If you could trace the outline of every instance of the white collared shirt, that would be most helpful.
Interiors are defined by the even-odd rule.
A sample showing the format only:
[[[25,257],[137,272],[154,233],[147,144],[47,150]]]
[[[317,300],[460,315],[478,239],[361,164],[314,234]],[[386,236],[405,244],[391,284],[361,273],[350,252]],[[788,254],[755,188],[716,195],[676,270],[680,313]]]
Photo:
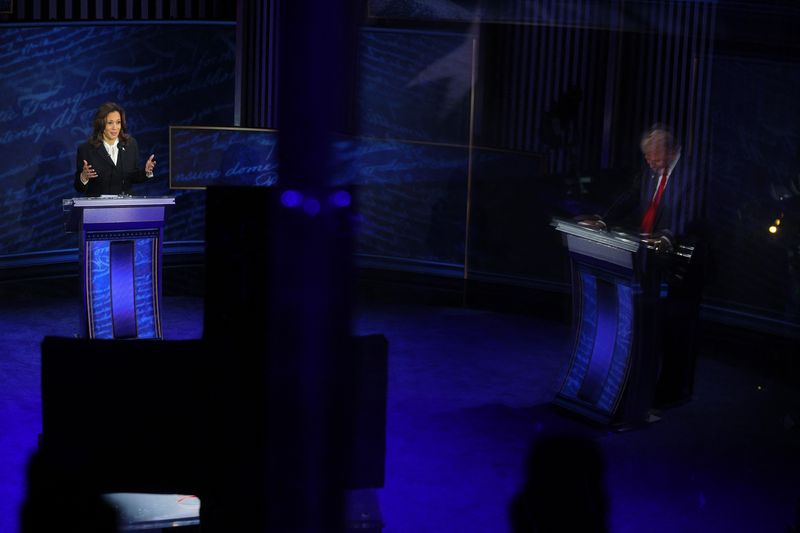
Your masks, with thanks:
[[[118,156],[118,150],[119,138],[115,139],[113,144],[108,144],[104,139],[103,144],[105,148],[112,160],[115,165],[117,164]]]

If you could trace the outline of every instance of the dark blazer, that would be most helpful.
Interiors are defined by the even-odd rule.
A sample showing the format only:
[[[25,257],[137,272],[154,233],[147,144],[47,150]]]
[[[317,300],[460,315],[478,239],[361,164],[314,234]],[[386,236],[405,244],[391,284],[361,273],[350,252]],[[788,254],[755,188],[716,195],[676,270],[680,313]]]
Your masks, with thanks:
[[[695,181],[687,174],[685,162],[681,159],[677,163],[671,174],[656,214],[653,229],[653,234],[664,234],[679,240],[702,233],[699,225],[701,221],[700,212],[701,201]],[[659,178],[648,169],[635,177],[629,188],[616,200],[603,217],[609,225],[623,226],[638,231],[643,216],[655,192]]]
[[[148,179],[141,163],[137,142],[133,137],[129,137],[127,142],[119,141],[117,164],[115,165],[103,145],[96,147],[87,142],[79,146],[77,152],[74,186],[77,191],[89,196],[129,194],[133,183],[143,182]],[[96,171],[97,177],[89,180],[85,186],[81,181],[80,176],[83,169],[84,159]]]
[[[674,246],[683,245],[691,246],[694,250],[688,271],[678,273],[681,285],[699,296],[701,287],[713,280],[716,274],[716,267],[712,247],[712,240],[706,227],[705,219],[702,215],[703,195],[701,184],[686,170],[689,166],[688,161],[681,158],[677,163],[667,184],[656,214],[653,229],[653,235],[666,235]],[[620,226],[638,233],[642,218],[655,192],[658,182],[658,176],[654,176],[650,170],[646,169],[634,179],[628,190],[621,195],[608,210],[603,218],[609,226]]]

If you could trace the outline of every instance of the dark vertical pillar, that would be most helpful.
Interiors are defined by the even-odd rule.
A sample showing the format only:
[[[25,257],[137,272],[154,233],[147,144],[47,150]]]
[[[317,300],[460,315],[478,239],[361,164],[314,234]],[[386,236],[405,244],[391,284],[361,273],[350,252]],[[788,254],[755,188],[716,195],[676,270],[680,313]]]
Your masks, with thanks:
[[[201,495],[203,529],[213,531],[343,532],[344,485],[347,456],[341,355],[345,353],[349,326],[350,265],[349,198],[347,191],[331,189],[331,131],[340,128],[351,92],[355,37],[354,8],[345,0],[240,0],[237,4],[237,112],[240,126],[274,127],[280,109],[280,181],[278,189],[209,189],[207,196],[207,289],[205,335],[220,358],[221,389],[232,392],[209,411],[213,426],[226,428],[216,436],[220,459],[207,496]]]
[[[266,379],[283,354],[268,353],[267,340],[273,331],[269,318],[271,296],[269,286],[274,262],[269,255],[269,242],[273,233],[268,212],[275,207],[273,190],[266,188],[212,188],[208,189],[206,197],[206,276],[204,338],[210,345],[208,367],[212,369],[212,391],[204,417],[210,437],[207,444],[211,458],[207,485],[201,492],[201,521],[203,532],[266,531],[266,517],[274,511],[267,497],[267,486],[284,481],[267,474],[267,457],[282,453],[272,442],[281,435],[280,419],[271,418],[271,402],[283,403]],[[287,470],[297,469],[298,465],[287,465]],[[241,505],[248,501],[258,504]]]
[[[286,486],[271,486],[270,500],[280,512],[269,517],[270,531],[343,531],[344,479],[344,424],[340,390],[341,358],[345,350],[349,325],[350,255],[346,192],[330,188],[332,162],[331,143],[333,131],[343,129],[353,88],[352,59],[355,55],[355,12],[353,2],[345,0],[293,0],[282,5],[279,47],[280,181],[284,194],[282,207],[273,213],[273,227],[281,230],[274,235],[271,325],[270,352],[285,354],[284,378],[277,382],[273,374],[270,386],[282,388],[288,411],[285,439],[280,444],[285,456],[303,467],[294,477],[284,470],[284,457],[270,456],[269,472],[279,472],[288,478]]]

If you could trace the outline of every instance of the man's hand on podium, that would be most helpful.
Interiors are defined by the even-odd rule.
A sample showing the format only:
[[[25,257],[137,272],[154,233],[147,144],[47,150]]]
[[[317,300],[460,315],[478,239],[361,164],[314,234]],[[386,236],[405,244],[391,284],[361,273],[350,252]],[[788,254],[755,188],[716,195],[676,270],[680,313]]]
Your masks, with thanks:
[[[660,235],[656,235],[645,237],[641,240],[647,247],[653,249],[657,252],[671,252],[673,249],[672,241],[669,236],[662,234]]]
[[[579,215],[574,218],[577,224],[587,227],[602,230],[608,229],[601,216],[595,214],[593,215]]]

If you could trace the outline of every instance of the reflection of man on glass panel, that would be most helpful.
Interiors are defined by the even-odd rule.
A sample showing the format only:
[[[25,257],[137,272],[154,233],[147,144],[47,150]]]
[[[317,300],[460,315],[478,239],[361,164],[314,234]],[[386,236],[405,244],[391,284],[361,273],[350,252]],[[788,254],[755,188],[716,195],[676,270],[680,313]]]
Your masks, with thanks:
[[[696,345],[696,332],[703,286],[708,268],[707,244],[702,238],[701,221],[697,207],[700,196],[695,177],[688,174],[686,166],[681,160],[681,147],[670,128],[662,124],[656,124],[642,135],[640,146],[647,168],[613,204],[603,217],[591,217],[579,223],[604,229],[607,225],[624,227],[639,232],[645,244],[662,252],[680,251],[672,256],[665,311],[663,358],[656,394],[656,405],[666,406],[679,404],[689,400],[692,394]],[[687,261],[686,255],[691,253],[691,259]]]
[[[647,167],[641,178],[637,177],[629,189],[612,206],[604,217],[607,222],[632,227],[637,227],[649,242],[669,248],[675,245],[676,238],[685,234],[694,217],[682,204],[690,198],[693,184],[689,182],[689,177],[683,174],[678,164],[681,156],[681,147],[668,127],[661,125],[655,125],[642,136],[640,145]]]

